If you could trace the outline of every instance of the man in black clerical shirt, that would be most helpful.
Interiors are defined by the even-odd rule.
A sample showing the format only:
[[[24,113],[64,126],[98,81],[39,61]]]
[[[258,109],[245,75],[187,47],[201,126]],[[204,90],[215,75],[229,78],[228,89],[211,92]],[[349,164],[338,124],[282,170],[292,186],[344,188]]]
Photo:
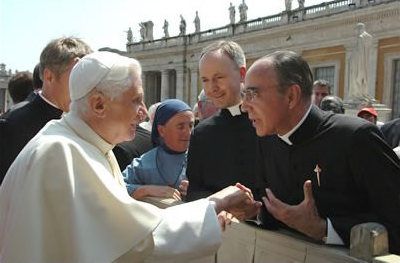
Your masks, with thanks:
[[[237,43],[230,41],[219,41],[211,44],[202,51],[199,64],[200,77],[206,96],[222,111],[204,120],[197,125],[192,133],[188,156],[187,176],[189,181],[188,199],[192,200],[204,197],[210,194],[236,182],[240,182],[253,189],[255,178],[254,173],[256,138],[255,131],[246,114],[241,111],[241,91],[246,71],[246,62],[243,50]]]
[[[306,61],[294,52],[286,51],[278,51],[261,58],[253,63],[246,75],[243,106],[256,129],[258,137],[267,136],[260,139],[260,151],[258,156],[257,173],[262,189],[261,193],[265,206],[260,218],[266,227],[283,226],[300,232],[316,240],[323,241],[329,244],[342,244],[349,246],[351,229],[354,225],[367,222],[378,222],[387,228],[389,236],[389,250],[393,253],[400,253],[400,161],[384,140],[378,127],[361,119],[322,111],[311,102],[312,88],[312,74]]]

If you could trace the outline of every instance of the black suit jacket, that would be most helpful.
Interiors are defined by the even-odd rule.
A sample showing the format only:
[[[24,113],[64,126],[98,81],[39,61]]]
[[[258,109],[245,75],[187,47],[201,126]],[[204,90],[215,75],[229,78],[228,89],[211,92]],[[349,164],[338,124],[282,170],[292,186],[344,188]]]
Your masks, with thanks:
[[[330,219],[334,228],[348,247],[351,227],[357,224],[365,222],[378,222],[384,225],[389,232],[390,248],[392,252],[400,253],[400,161],[383,139],[382,134],[376,126],[362,119],[324,112],[314,106],[310,113],[301,126],[289,137],[293,145],[288,145],[277,136],[271,136],[260,139],[259,165],[257,167],[259,182],[262,187],[259,192],[263,195],[265,187],[269,187],[276,197],[289,204],[296,205],[304,200],[303,185],[306,180],[311,180],[317,208],[321,217]],[[263,223],[268,227],[275,221],[264,207],[262,218]],[[319,186],[315,170],[317,164],[321,168]]]
[[[186,173],[189,181],[188,196],[188,200],[193,200],[207,196],[228,186],[239,182],[253,189],[255,180],[255,158],[257,138],[255,131],[246,113],[233,117],[227,109],[223,109],[217,114],[200,122],[195,128],[192,134],[188,154],[188,164]]]
[[[47,122],[53,119],[58,119],[62,116],[62,111],[50,105],[39,96],[21,108],[11,111],[9,115],[0,122],[0,144],[1,148],[0,165],[0,183],[1,183],[9,167],[22,149],[38,132]]]
[[[398,118],[384,124],[381,128],[381,130],[384,135],[386,141],[392,149],[400,145],[400,118]]]
[[[125,170],[126,166],[130,164],[134,158],[140,157],[144,153],[148,151],[154,147],[151,141],[151,133],[147,130],[138,125],[136,129],[136,134],[134,139],[130,141],[126,141],[118,144],[113,148],[113,151],[120,167],[121,171]]]

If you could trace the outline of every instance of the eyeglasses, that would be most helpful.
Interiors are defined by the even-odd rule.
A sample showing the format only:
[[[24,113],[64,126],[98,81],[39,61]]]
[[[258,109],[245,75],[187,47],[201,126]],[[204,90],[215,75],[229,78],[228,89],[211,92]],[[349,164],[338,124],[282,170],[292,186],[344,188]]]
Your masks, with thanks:
[[[259,96],[259,92],[257,88],[245,88],[247,89],[243,89],[241,92],[242,99],[246,101],[252,101]]]

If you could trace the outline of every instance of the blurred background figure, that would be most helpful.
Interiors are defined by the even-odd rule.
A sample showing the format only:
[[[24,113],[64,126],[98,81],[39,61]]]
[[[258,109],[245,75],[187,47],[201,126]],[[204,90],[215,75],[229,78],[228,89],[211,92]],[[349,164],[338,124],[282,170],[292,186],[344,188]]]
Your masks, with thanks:
[[[33,101],[38,94],[41,90],[43,85],[43,82],[40,77],[40,63],[38,63],[35,67],[33,73],[33,81],[32,79],[33,85],[33,90],[28,96],[26,99],[28,101]]]
[[[345,112],[345,111],[342,99],[339,97],[332,95],[328,95],[323,98],[320,103],[320,108],[325,111],[330,111],[334,113],[340,114],[344,114]]]
[[[25,100],[28,96],[33,90],[33,85],[32,81],[33,77],[32,78],[32,73],[28,72],[19,72],[11,78],[8,84],[8,90],[10,95],[13,102],[13,104],[8,111],[4,113],[5,114],[1,117],[4,118],[10,114],[10,112],[22,107],[28,103],[29,102]]]
[[[331,87],[328,81],[320,79],[321,80],[316,80],[313,84],[313,89],[312,98],[313,104],[319,107],[320,105],[321,100],[326,96],[329,95],[331,95]]]
[[[139,126],[140,126],[150,132],[152,131],[152,126],[154,118],[155,113],[157,108],[161,103],[162,102],[158,102],[156,103],[151,105],[148,109],[148,120],[140,123]]]
[[[210,99],[208,99],[204,91],[204,89],[202,89],[198,97],[198,101],[197,103],[198,107],[199,121],[201,121],[208,118],[212,116],[216,113],[219,112],[219,108],[216,107]]]
[[[113,148],[113,152],[116,158],[119,165],[121,172],[131,163],[134,158],[137,158],[154,147],[151,138],[151,132],[144,128],[139,124],[136,128],[135,135],[134,139],[130,140],[131,141],[126,141],[119,143]],[[140,115],[142,120],[149,117],[149,113],[145,107],[142,107],[138,114]],[[154,119],[154,111],[152,115]]]
[[[193,111],[194,116],[195,120],[194,125],[195,127],[200,121],[199,116],[198,103],[196,103],[193,107],[192,111]]]
[[[370,107],[363,107],[357,114],[357,116],[377,125],[377,119],[378,115],[375,109],[376,108]]]

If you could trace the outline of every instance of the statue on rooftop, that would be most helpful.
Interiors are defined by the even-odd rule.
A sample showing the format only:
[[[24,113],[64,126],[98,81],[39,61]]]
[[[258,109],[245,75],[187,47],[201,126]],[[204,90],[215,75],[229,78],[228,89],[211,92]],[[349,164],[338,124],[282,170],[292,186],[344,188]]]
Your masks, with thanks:
[[[180,23],[179,29],[180,31],[179,36],[184,36],[186,33],[186,22],[182,15],[180,15],[181,20]]]
[[[194,21],[193,21],[195,25],[195,33],[199,33],[200,31],[200,19],[198,15],[198,11],[196,11],[196,15]]]
[[[235,6],[231,5],[233,4],[231,2],[230,5],[228,9],[229,11],[230,24],[235,24],[235,15],[236,11],[235,10]]]
[[[132,43],[133,39],[133,34],[130,26],[127,32],[126,30],[127,34],[127,39],[128,43]]]
[[[169,24],[167,20],[164,20],[163,30],[164,32],[164,38],[169,38],[169,32],[168,30]]]
[[[139,32],[140,30],[141,41],[145,41],[146,30],[144,22],[140,22],[142,23],[139,23],[140,28]]]
[[[247,12],[248,8],[245,2],[245,0],[242,0],[242,2],[239,6],[240,20],[239,22],[243,22],[247,21]]]
[[[285,11],[289,12],[290,10],[291,12],[292,6],[292,0],[285,0]]]
[[[298,8],[300,9],[304,9],[305,0],[298,0]]]

